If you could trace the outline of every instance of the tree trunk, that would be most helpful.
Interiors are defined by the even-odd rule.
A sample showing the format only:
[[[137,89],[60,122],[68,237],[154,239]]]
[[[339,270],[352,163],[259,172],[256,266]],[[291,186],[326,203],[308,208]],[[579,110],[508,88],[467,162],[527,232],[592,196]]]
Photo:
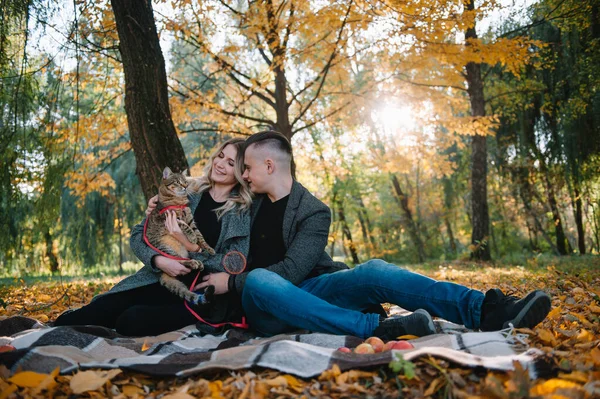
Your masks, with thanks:
[[[487,243],[489,233],[489,217],[487,197],[487,147],[486,136],[476,135],[472,139],[472,156],[471,183],[472,243],[477,249],[470,255],[474,258],[482,260],[491,260],[489,245]],[[483,89],[483,83],[481,75],[481,64],[472,62],[466,64],[466,77],[472,117],[485,117],[485,103]],[[477,39],[476,26],[475,21],[472,26],[467,29],[465,35],[466,40]],[[475,8],[474,0],[465,0],[465,9],[472,12]]]
[[[562,223],[562,220],[559,211],[555,193],[554,187],[550,179],[549,172],[544,159],[541,159],[538,155],[538,157],[544,178],[548,200],[548,203],[552,213],[556,236],[556,248],[560,255],[568,255],[567,246],[567,242]]]
[[[408,205],[408,199],[401,189],[397,176],[392,174],[391,176],[392,184],[396,194],[396,199],[403,212],[404,225],[407,229],[412,242],[416,249],[419,263],[424,262],[426,257],[425,255],[424,246],[420,237],[419,232],[412,216],[412,213]]]
[[[528,171],[524,168],[520,168],[516,173],[516,179],[519,183],[520,189],[520,195],[524,205],[527,215],[532,219],[534,223],[535,229],[541,233],[543,237],[556,255],[560,255],[557,249],[552,240],[545,230],[537,217],[536,213],[533,209],[531,203],[532,194],[532,190],[528,180]]]
[[[574,183],[575,205],[575,219],[578,235],[578,246],[580,254],[582,255],[586,253],[585,237],[585,233],[583,225],[583,218],[582,201],[581,196],[580,183],[577,177]]]
[[[182,146],[177,136],[170,112],[164,59],[162,54],[150,0],[111,0],[120,42],[119,47],[123,63],[125,79],[125,107],[132,147],[136,158],[137,171],[146,200],[156,194],[164,167],[168,166],[175,171],[182,171],[189,168]]]
[[[48,257],[50,264],[50,270],[52,274],[56,273],[59,269],[59,263],[57,258],[53,251],[53,241],[49,229],[45,230],[44,235],[46,246],[46,256]]]
[[[346,219],[344,209],[340,202],[337,207],[339,220],[341,224],[342,228],[343,236],[348,242],[348,247],[350,251],[353,262],[356,265],[360,263],[357,252],[355,244],[353,240],[352,234]]]

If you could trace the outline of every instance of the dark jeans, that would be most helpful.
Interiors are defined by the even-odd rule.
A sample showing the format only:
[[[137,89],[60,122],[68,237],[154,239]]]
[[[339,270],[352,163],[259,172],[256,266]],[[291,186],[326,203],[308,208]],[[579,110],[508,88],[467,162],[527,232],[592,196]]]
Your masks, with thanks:
[[[96,299],[81,308],[61,314],[55,322],[53,326],[80,325],[97,325],[115,329],[120,334],[128,336],[134,336],[157,335],[184,327],[191,324],[195,324],[197,320],[186,308],[182,299],[173,294],[158,283],[156,283],[129,290],[106,295]]]

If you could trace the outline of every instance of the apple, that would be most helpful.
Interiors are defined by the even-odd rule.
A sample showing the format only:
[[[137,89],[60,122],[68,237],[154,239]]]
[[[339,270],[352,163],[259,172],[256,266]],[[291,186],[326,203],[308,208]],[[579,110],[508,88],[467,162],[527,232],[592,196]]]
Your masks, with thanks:
[[[336,350],[344,353],[350,353],[353,351],[350,348],[346,347],[341,347]]]
[[[413,349],[414,347],[410,342],[404,341],[397,341],[392,347],[392,349],[398,350],[402,350]]]
[[[391,340],[384,344],[382,351],[388,351],[392,350],[393,346],[394,345],[399,341],[393,340]]]
[[[384,346],[384,342],[379,338],[373,336],[366,339],[365,342],[371,345],[376,353],[381,352],[382,352]]]
[[[358,345],[354,350],[355,353],[364,354],[371,354],[375,353],[374,349],[373,348],[370,344],[366,343],[361,343],[363,344]]]
[[[0,353],[5,352],[14,351],[15,349],[16,348],[11,345],[2,345],[4,346],[0,346]]]

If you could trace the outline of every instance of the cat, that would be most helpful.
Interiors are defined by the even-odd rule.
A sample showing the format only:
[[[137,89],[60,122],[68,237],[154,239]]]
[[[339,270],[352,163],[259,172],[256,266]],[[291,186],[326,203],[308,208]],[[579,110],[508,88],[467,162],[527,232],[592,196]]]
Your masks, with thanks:
[[[191,210],[188,206],[187,190],[188,180],[183,174],[172,172],[170,168],[166,167],[163,172],[162,181],[159,187],[158,202],[148,217],[145,234],[149,243],[157,249],[170,255],[190,259],[179,262],[193,270],[203,271],[204,266],[202,262],[189,258],[188,252],[183,244],[170,234],[165,225],[166,213],[161,214],[161,210],[170,206],[185,206],[185,207],[172,209],[176,214],[179,226],[184,234],[192,244],[196,244],[211,255],[215,254],[214,250],[208,245],[195,223]],[[208,304],[214,295],[214,286],[208,286],[203,293],[192,292],[183,282],[163,272],[160,277],[160,283],[173,293],[193,304]]]

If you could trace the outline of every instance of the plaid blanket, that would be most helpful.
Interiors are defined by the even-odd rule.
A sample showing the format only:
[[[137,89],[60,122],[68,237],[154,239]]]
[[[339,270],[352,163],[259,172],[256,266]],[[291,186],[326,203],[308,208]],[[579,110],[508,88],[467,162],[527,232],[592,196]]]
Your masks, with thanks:
[[[297,333],[264,338],[257,337],[246,331],[232,329],[220,335],[203,335],[192,325],[185,328],[158,336],[134,338],[120,336],[113,330],[96,326],[49,327],[27,317],[15,316],[0,320],[0,347],[9,345],[15,348],[0,353],[0,364],[5,365],[12,374],[24,369],[48,374],[58,366],[63,374],[80,369],[109,369],[118,368],[156,376],[189,376],[207,371],[220,369],[237,370],[258,367],[268,368],[306,378],[316,376],[336,364],[343,370],[371,367],[388,364],[394,357],[394,353],[401,352],[407,361],[425,355],[437,356],[462,365],[500,370],[512,370],[514,361],[518,361],[529,371],[531,378],[537,378],[549,371],[541,351],[528,348],[523,337],[511,331],[489,332],[469,332],[461,326],[442,321],[436,321],[437,334],[412,340],[415,349],[368,354],[344,353],[336,350],[340,347],[355,347],[363,341],[359,338],[301,331]]]

